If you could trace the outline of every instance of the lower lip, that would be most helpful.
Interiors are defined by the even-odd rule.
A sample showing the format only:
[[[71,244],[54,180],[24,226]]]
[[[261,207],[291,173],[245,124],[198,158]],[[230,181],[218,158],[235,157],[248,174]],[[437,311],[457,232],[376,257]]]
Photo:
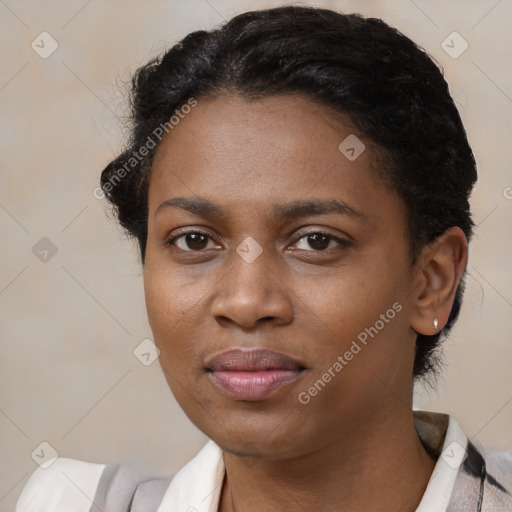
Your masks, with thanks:
[[[264,371],[219,371],[209,372],[210,378],[214,385],[224,393],[235,399],[254,401],[262,400],[269,397],[284,386],[296,380],[302,372],[301,370],[268,370]]]

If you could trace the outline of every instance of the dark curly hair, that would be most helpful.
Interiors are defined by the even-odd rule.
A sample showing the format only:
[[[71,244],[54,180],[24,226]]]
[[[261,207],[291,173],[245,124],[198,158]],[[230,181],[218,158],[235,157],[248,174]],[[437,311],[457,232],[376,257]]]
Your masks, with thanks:
[[[477,178],[475,160],[459,115],[441,71],[425,51],[400,32],[379,19],[304,6],[287,6],[243,13],[211,31],[200,30],[190,33],[161,56],[152,60],[137,70],[132,79],[131,104],[131,135],[125,151],[107,165],[101,176],[101,186],[120,223],[128,235],[137,238],[143,266],[146,247],[149,179],[153,157],[163,128],[168,132],[175,120],[201,96],[237,94],[250,100],[278,94],[299,93],[328,107],[331,112],[347,115],[361,133],[373,141],[383,156],[380,166],[383,178],[401,195],[407,209],[411,257],[413,263],[420,249],[454,225],[460,227],[469,241],[474,226],[471,217],[468,200]],[[461,311],[464,277],[459,285],[448,322],[441,332],[432,336],[418,334],[413,372],[415,378],[438,373],[440,367],[439,348]]]

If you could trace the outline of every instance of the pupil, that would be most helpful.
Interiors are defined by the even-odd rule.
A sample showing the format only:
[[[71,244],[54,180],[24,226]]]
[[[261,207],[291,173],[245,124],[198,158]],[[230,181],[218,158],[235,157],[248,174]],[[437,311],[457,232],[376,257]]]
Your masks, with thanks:
[[[322,250],[327,248],[329,244],[329,237],[325,235],[321,234],[314,234],[308,236],[308,242],[311,247],[314,248]]]

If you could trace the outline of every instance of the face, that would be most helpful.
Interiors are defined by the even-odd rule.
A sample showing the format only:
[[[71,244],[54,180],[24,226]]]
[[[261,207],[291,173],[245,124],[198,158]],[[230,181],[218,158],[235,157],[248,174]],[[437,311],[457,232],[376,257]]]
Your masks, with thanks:
[[[160,143],[153,165],[149,191],[148,233],[144,277],[147,311],[164,374],[177,401],[194,424],[228,452],[277,458],[291,457],[322,448],[343,435],[353,435],[378,416],[410,402],[415,337],[410,325],[413,275],[408,247],[406,212],[401,199],[378,178],[376,150],[346,121],[334,120],[322,106],[300,96],[285,95],[248,103],[239,97],[198,98],[198,104]]]

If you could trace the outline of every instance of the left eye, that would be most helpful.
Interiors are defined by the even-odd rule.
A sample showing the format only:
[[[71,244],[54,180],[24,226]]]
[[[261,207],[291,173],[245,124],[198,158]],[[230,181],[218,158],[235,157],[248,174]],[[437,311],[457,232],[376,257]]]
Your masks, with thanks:
[[[295,244],[299,244],[302,242],[303,247],[298,247],[299,249],[304,250],[308,250],[305,246],[307,245],[317,251],[324,251],[333,248],[329,245],[333,242],[337,245],[345,246],[349,245],[347,241],[341,239],[325,233],[317,232],[309,233],[299,238]]]

